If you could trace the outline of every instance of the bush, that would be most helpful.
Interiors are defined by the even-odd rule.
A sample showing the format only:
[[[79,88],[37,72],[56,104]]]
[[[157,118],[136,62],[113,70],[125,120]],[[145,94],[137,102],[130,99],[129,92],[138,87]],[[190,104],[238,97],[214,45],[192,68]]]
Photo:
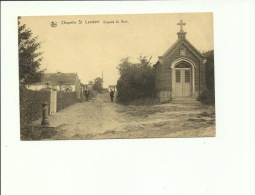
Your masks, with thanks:
[[[207,89],[212,90],[214,90],[214,84],[215,86],[214,77],[214,50],[210,50],[212,51],[209,51],[205,53],[202,54],[207,57],[207,61],[205,65],[205,73],[206,77],[204,78],[206,78],[205,82],[206,80],[206,85]]]
[[[204,104],[209,104],[214,105],[215,103],[215,94],[213,90],[204,90],[204,92],[203,90],[199,96],[198,96],[197,100],[203,103]]]
[[[99,77],[97,77],[96,79],[95,77],[92,87],[92,89],[100,93],[102,92],[103,88],[103,79]]]
[[[98,92],[94,90],[90,90],[89,93],[90,94],[89,97],[91,98],[95,98],[98,93]]]
[[[37,140],[48,139],[52,139],[55,135],[60,134],[62,132],[53,127],[49,127],[31,126],[26,126],[26,127],[22,129],[21,134],[21,140]]]
[[[129,62],[129,59],[127,58],[122,59],[120,64],[119,65],[118,70],[119,68],[120,78],[118,79],[117,86],[117,100],[120,102],[128,102],[137,99],[149,97],[153,97],[154,94],[155,78],[154,70],[149,60],[145,57],[140,57],[138,63],[133,63]]]
[[[34,91],[26,89],[26,87],[24,86],[20,86],[20,124],[21,128],[22,128],[34,121],[37,120],[42,117],[43,114],[42,107],[43,102],[47,102],[49,104],[48,109],[49,107],[48,111],[50,112],[50,91]]]
[[[109,93],[108,89],[106,89],[104,88],[101,92],[101,94]]]
[[[67,107],[75,103],[77,103],[78,99],[77,101],[77,93],[75,92],[62,92],[58,91],[57,94],[57,111],[58,111]]]
[[[205,75],[206,81],[205,79],[207,89],[201,92],[201,93],[197,99],[199,101],[205,104],[215,104],[215,92],[214,88],[215,84],[214,79],[214,50],[209,51],[202,54],[206,57],[207,57],[207,61],[205,67]]]
[[[124,105],[131,105],[140,106],[140,105],[144,106],[155,105],[160,103],[159,98],[155,97],[147,97],[145,98],[140,98],[130,101],[124,103]]]

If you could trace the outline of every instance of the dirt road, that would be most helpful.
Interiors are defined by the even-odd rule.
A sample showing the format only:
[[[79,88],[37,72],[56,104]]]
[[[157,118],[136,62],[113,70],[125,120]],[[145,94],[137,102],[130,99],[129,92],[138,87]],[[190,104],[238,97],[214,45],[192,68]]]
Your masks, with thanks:
[[[88,102],[77,103],[49,117],[51,125],[58,126],[59,134],[52,139],[90,139],[113,138],[125,138],[170,137],[192,137],[215,136],[215,118],[214,107],[203,105],[196,101],[183,102],[182,101],[165,104],[149,106],[138,106],[130,105],[126,106],[118,104],[114,102],[110,102],[109,94],[98,94],[95,99]]]

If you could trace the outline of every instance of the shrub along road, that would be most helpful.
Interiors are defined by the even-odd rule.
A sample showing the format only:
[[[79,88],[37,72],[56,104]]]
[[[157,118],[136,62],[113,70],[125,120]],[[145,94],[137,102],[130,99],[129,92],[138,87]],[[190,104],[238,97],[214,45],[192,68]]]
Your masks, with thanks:
[[[207,106],[195,101],[191,101],[187,102],[179,101],[164,104],[149,106],[138,106],[130,105],[126,106],[118,104],[114,102],[110,102],[110,98],[108,93],[103,94],[98,94],[95,98],[88,102],[77,103],[68,107],[49,117],[51,125],[58,126],[57,131],[60,132],[51,139],[61,139],[65,140],[76,139],[93,139],[116,138],[132,138],[165,137],[208,137],[215,136],[215,114],[213,106]],[[40,121],[35,122],[39,123]]]

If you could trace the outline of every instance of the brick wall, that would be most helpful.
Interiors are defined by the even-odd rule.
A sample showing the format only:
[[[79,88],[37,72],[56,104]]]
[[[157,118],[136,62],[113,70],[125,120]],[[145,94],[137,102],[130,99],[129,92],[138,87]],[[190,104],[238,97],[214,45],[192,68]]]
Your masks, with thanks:
[[[205,85],[205,66],[200,59],[191,52],[189,51],[185,45],[181,44],[178,48],[175,49],[173,53],[171,53],[171,55],[164,59],[163,60],[162,64],[156,66],[156,89],[158,92],[161,91],[172,91],[172,71],[171,66],[172,62],[181,57],[179,53],[180,49],[185,49],[186,51],[185,58],[187,58],[191,60],[196,64],[196,68],[194,70],[195,76],[194,80],[195,80],[195,91],[199,91],[199,81],[200,83],[200,90],[204,89]],[[199,73],[200,75],[200,82],[199,79]],[[193,74],[192,77],[194,76]]]
[[[158,65],[156,68],[156,91],[170,91],[171,89],[171,69],[166,66],[164,64],[162,65]]]

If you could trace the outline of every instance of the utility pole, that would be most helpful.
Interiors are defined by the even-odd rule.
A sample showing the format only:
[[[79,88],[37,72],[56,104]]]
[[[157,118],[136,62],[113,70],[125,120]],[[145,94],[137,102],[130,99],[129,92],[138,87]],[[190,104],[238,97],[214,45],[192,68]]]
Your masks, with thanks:
[[[102,69],[102,88],[104,88],[104,71]]]

